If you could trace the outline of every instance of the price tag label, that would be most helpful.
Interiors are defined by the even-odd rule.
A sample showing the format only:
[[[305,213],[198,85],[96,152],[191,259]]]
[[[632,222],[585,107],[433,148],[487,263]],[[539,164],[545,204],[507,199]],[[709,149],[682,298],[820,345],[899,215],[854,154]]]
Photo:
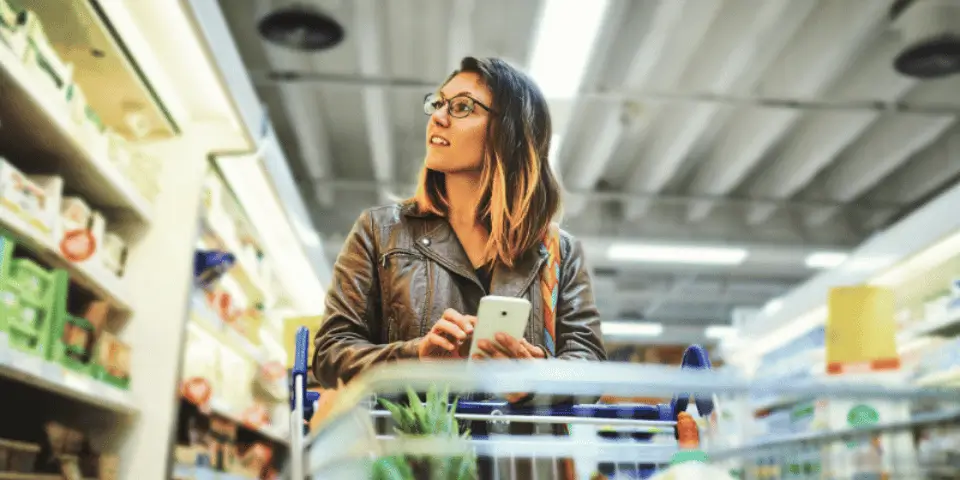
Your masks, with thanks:
[[[42,365],[42,361],[39,357],[25,353],[11,350],[13,363],[13,366],[17,369],[25,373],[38,377],[42,376],[41,365]]]

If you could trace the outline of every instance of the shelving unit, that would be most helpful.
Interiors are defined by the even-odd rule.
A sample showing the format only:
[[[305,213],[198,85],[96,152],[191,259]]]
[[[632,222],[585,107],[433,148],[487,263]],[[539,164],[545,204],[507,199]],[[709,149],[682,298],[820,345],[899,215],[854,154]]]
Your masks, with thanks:
[[[16,113],[4,118],[4,125],[0,132],[0,143],[17,146],[18,151],[31,157],[32,161],[41,162],[71,179],[70,188],[81,194],[95,204],[133,214],[140,222],[149,223],[152,207],[121,174],[119,170],[106,159],[102,150],[98,151],[78,140],[69,121],[67,105],[62,92],[37,81],[29,74],[22,61],[4,44],[0,50],[0,80],[4,86],[4,93],[0,98],[0,111]]]
[[[203,466],[183,478],[208,478],[202,475],[220,475],[215,478],[228,478],[224,472],[251,471],[241,464],[251,460],[238,459],[234,464],[218,460],[224,450],[241,443],[239,434],[235,437],[229,431],[253,433],[253,437],[247,436],[250,449],[257,442],[271,451],[271,457],[286,450],[288,442],[287,401],[273,402],[254,394],[254,383],[260,381],[260,370],[270,363],[281,368],[286,359],[285,349],[268,349],[263,339],[274,340],[281,326],[270,324],[277,320],[269,314],[274,304],[289,304],[282,292],[273,293],[268,275],[272,270],[269,258],[263,254],[255,230],[221,178],[211,173],[206,179],[197,245],[198,252],[211,251],[232,253],[236,261],[219,279],[204,288],[197,287],[191,300],[182,379],[185,385],[209,384],[210,398],[199,405],[187,406],[200,401],[188,398],[182,403],[174,460],[180,467]],[[269,415],[269,423],[250,422],[249,413]],[[215,426],[213,419],[225,420],[233,426],[229,428]],[[286,377],[277,382],[285,391]],[[259,319],[248,318],[241,325],[241,319],[256,315]],[[210,427],[196,427],[209,421]],[[279,467],[280,456],[272,463]]]
[[[196,236],[204,235],[214,249],[239,250],[240,245],[222,242],[230,239],[198,215],[204,179],[210,170],[210,152],[256,150],[251,133],[236,129],[239,114],[228,101],[213,109],[209,104],[182,106],[199,85],[215,86],[227,98],[216,69],[206,58],[190,66],[191,79],[173,83],[163,72],[177,71],[176,60],[158,55],[157,48],[181,42],[181,51],[203,51],[197,28],[179,3],[150,13],[138,2],[0,0],[29,12],[16,17],[17,28],[0,31],[0,153],[14,173],[30,180],[54,178],[48,204],[42,224],[27,215],[42,211],[21,196],[0,207],[0,235],[13,241],[0,241],[0,259],[26,258],[65,283],[54,304],[42,306],[59,313],[49,318],[94,316],[90,305],[106,305],[108,313],[91,327],[88,347],[111,335],[129,348],[129,384],[111,385],[102,372],[94,373],[92,358],[100,353],[95,346],[78,365],[69,366],[46,347],[27,353],[13,347],[4,321],[0,321],[0,388],[28,396],[16,408],[29,409],[32,401],[57,406],[55,413],[30,412],[28,429],[40,431],[51,418],[85,431],[94,450],[120,458],[117,478],[169,479],[172,472],[170,436],[181,402],[173,394],[178,390],[184,339],[192,331],[202,331],[217,344],[257,365],[281,354],[263,346],[256,335],[245,335],[220,320],[210,307],[191,304],[192,268]],[[244,256],[241,267],[230,274],[250,301],[272,304],[271,285]],[[65,223],[60,206],[64,196],[90,209],[85,224]],[[244,434],[283,447],[285,434],[276,428],[246,425]],[[105,234],[126,247],[124,268],[107,267]],[[210,415],[243,424],[244,416],[220,398],[210,405]],[[76,232],[94,240],[86,255],[76,256],[64,239]],[[244,478],[192,467],[189,478]],[[144,38],[158,21],[170,31],[161,42]],[[0,472],[0,478],[44,478],[45,471],[30,476]],[[66,337],[42,325],[42,332],[55,343]],[[18,435],[0,418],[0,437]],[[11,279],[0,278],[0,300],[5,298],[3,288]],[[0,199],[6,188],[0,178]]]
[[[0,389],[57,407],[55,411],[16,411],[34,407],[32,402],[12,397],[1,398],[6,414],[16,416],[20,421],[1,420],[0,437],[50,440],[43,433],[46,422],[57,422],[82,434],[98,456],[120,458],[125,443],[142,432],[142,402],[129,378],[149,379],[136,356],[143,343],[125,327],[139,320],[137,279],[142,273],[135,268],[114,271],[106,265],[104,235],[110,231],[129,248],[129,259],[137,260],[141,241],[154,235],[156,205],[139,189],[160,178],[141,179],[139,186],[130,175],[153,170],[151,161],[133,138],[123,143],[92,120],[97,109],[119,109],[123,101],[143,105],[146,111],[161,108],[147,95],[133,61],[126,61],[124,69],[107,71],[103,64],[89,59],[84,66],[61,58],[72,47],[54,36],[73,33],[76,40],[98,42],[83,51],[99,50],[109,64],[124,62],[125,55],[115,42],[104,42],[113,35],[86,2],[61,3],[51,9],[51,2],[19,0],[15,4],[27,10],[17,27],[0,32],[0,151],[8,175],[0,181],[0,234],[6,250],[0,264],[18,257],[31,260],[52,279],[65,279],[68,285],[45,284],[42,302],[29,303],[17,278],[0,278],[5,306],[0,311],[4,316],[24,315],[24,326],[33,321],[31,341],[40,348],[14,348],[9,317],[0,322]],[[85,259],[73,261],[61,241],[69,233],[61,205],[65,196],[77,197],[90,207],[89,222],[78,228],[92,239]],[[20,174],[28,178],[56,178],[35,203],[21,191]],[[108,83],[115,82],[112,96],[93,95],[85,99],[77,82],[93,85]],[[170,127],[156,123],[152,141],[170,140]],[[0,478],[45,478],[50,471],[33,474],[0,472]],[[58,29],[52,37],[42,27],[56,20]],[[81,324],[90,324],[83,337],[76,337]],[[132,363],[123,355],[123,349],[132,348]],[[130,155],[125,169],[117,155]],[[103,303],[97,318],[90,306]],[[12,265],[4,265],[3,274],[12,273]],[[34,221],[43,212],[43,223]]]
[[[33,227],[23,220],[5,209],[0,208],[0,230],[6,230],[24,246],[52,268],[62,268],[69,272],[72,280],[80,286],[88,290],[100,298],[109,302],[112,307],[120,312],[129,313],[131,308],[130,295],[127,285],[116,275],[108,271],[100,264],[93,262],[74,263],[68,260],[60,253],[60,249],[54,245],[52,239],[46,238]]]
[[[952,213],[960,202],[959,185],[873,239],[854,253],[846,265],[816,277],[785,298],[784,305],[790,304],[789,316],[779,315],[774,319],[757,318],[755,324],[773,321],[783,326],[778,330],[740,342],[741,349],[728,348],[725,353],[733,363],[743,366],[757,378],[770,383],[787,382],[850,380],[848,375],[828,376],[825,367],[827,292],[831,286],[863,284],[886,287],[892,290],[896,304],[896,344],[901,364],[898,370],[879,370],[856,374],[856,381],[895,385],[911,384],[932,387],[960,387],[960,220]],[[839,422],[848,422],[854,408],[868,409],[886,421],[895,421],[941,408],[929,403],[887,402],[862,399],[858,402],[837,402],[814,398],[768,396],[753,398],[743,413],[757,419],[757,430],[747,433],[760,439],[767,435],[802,434],[826,428],[838,428]],[[874,439],[886,448],[896,443],[900,452],[929,452],[960,441],[956,434],[942,432],[926,435],[921,431]],[[768,465],[772,468],[819,468],[825,451],[814,451],[806,458],[791,458],[788,463]],[[917,462],[923,467],[923,459],[897,456],[898,462]],[[885,265],[870,269],[868,260]],[[890,256],[893,251],[899,252],[897,259]]]

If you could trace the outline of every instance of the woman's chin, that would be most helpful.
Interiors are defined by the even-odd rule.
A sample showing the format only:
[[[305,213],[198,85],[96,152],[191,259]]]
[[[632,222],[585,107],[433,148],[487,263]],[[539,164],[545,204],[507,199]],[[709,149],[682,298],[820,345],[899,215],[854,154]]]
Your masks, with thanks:
[[[438,172],[448,174],[453,174],[469,172],[476,172],[480,170],[481,166],[478,164],[474,164],[452,161],[448,158],[443,158],[438,155],[428,155],[425,160],[424,165],[427,169]]]

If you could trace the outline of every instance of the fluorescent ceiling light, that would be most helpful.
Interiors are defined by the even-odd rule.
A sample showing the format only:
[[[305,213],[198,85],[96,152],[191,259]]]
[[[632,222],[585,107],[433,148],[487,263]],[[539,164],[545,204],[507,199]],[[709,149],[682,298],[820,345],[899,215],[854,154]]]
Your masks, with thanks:
[[[738,248],[685,246],[654,245],[640,244],[615,244],[610,246],[607,253],[609,258],[614,261],[627,261],[661,263],[705,264],[710,265],[738,265],[744,262],[748,255],[747,250]]]
[[[705,327],[705,337],[713,339],[729,339],[737,335],[737,329],[732,326],[724,325],[716,325],[712,326]]]
[[[643,322],[632,322],[613,321],[609,322],[602,322],[601,325],[602,334],[610,336],[658,336],[662,334],[663,330],[663,325],[659,323]]]
[[[805,263],[808,268],[825,269],[834,268],[844,263],[848,259],[848,254],[839,252],[815,252],[806,257]]]
[[[545,0],[532,49],[530,74],[540,86],[546,98],[573,98],[579,90],[595,43],[603,23],[609,0]]]

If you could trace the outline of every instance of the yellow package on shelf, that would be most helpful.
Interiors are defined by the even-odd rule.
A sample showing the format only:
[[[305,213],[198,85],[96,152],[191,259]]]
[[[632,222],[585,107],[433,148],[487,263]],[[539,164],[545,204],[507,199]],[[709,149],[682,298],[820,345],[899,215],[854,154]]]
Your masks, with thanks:
[[[286,365],[287,369],[292,369],[295,362],[295,344],[296,332],[299,327],[304,326],[310,330],[310,342],[308,342],[308,364],[312,364],[312,359],[315,349],[313,338],[323,321],[323,315],[295,317],[284,320],[283,337],[283,345],[287,353],[287,360]]]
[[[887,288],[868,286],[851,286],[831,289],[828,300],[828,316],[826,328],[826,360],[828,373],[833,374],[845,373],[852,370],[863,371],[897,370],[901,365],[896,343],[895,299],[893,291]]]

